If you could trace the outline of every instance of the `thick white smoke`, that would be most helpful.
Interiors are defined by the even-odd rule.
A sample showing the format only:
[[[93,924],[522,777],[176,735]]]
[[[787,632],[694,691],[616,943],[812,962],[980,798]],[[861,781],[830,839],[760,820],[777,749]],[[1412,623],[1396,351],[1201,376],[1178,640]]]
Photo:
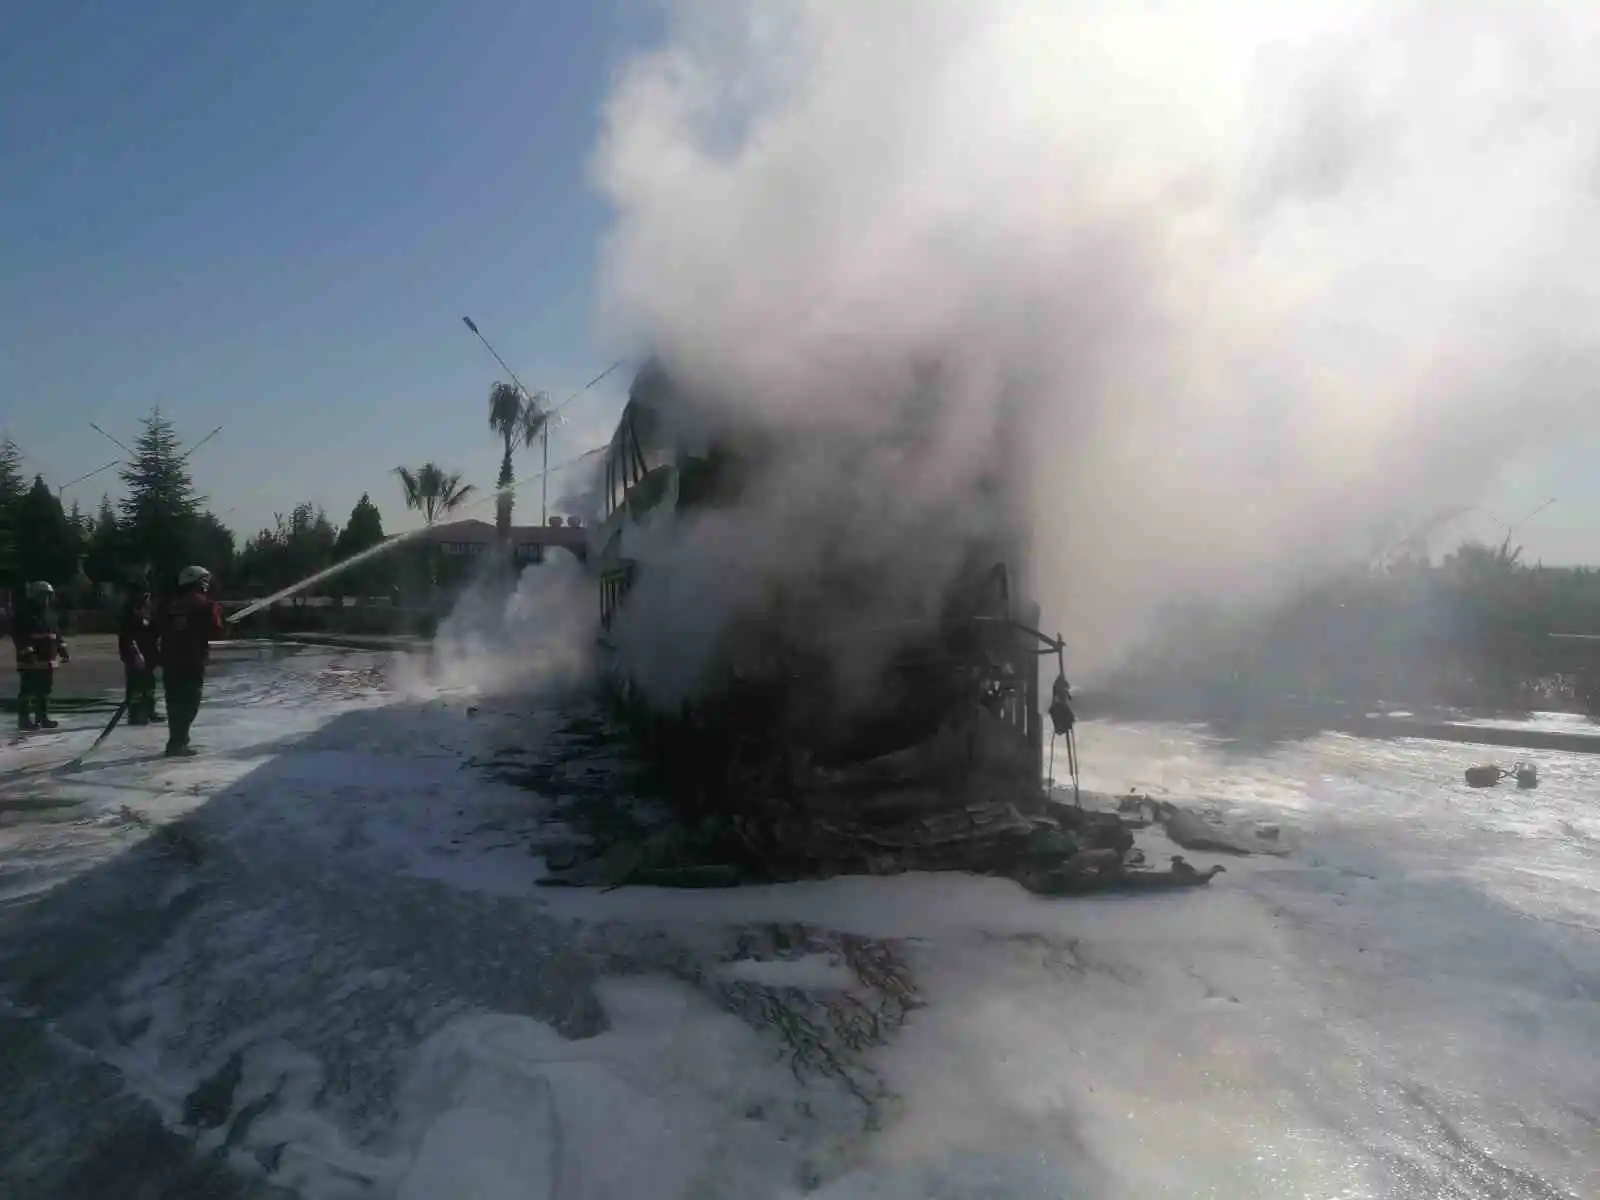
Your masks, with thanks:
[[[443,691],[490,695],[524,691],[555,691],[585,682],[590,668],[597,616],[593,584],[578,561],[565,551],[552,550],[545,564],[523,568],[509,596],[494,576],[487,576],[465,589],[440,625],[425,656],[401,659],[400,690],[414,696],[433,696]]]
[[[1176,595],[1256,596],[1355,549],[1386,519],[1479,494],[1514,454],[1600,413],[1589,392],[1600,358],[1600,7],[1591,4],[1225,0],[1187,5],[1090,0],[764,0],[759,4],[688,0],[673,7],[665,42],[619,75],[596,168],[617,215],[605,262],[606,303],[622,334],[658,348],[674,371],[780,432],[880,432],[927,363],[939,363],[950,408],[936,450],[887,483],[936,507],[957,500],[1004,397],[1023,402],[1032,473],[1036,585],[1050,625],[1067,631],[1084,665],[1116,655],[1156,605]],[[811,495],[844,487],[824,466],[806,482]]]
[[[737,507],[713,509],[691,522],[650,521],[628,533],[627,552],[643,569],[611,632],[636,682],[669,706],[693,693],[704,680],[699,673],[721,645],[762,653],[740,633],[774,620],[790,634],[790,644],[827,660],[844,695],[861,696],[905,630],[934,626],[946,586],[961,571],[966,546],[996,519],[975,494],[976,480],[953,472],[958,464],[938,447],[877,445],[815,429],[808,438],[787,443],[778,455],[760,460],[759,486],[748,489]]]

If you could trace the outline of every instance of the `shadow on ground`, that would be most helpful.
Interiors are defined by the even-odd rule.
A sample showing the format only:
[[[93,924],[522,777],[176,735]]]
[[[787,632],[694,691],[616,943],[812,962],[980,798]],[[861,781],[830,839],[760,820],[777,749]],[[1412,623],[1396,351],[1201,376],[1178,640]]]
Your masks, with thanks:
[[[310,1091],[302,1099],[357,1136],[378,1134],[394,1116],[395,1069],[408,1049],[464,1010],[526,1014],[573,1038],[599,1033],[606,1020],[593,992],[594,964],[568,924],[547,917],[532,900],[478,895],[441,882],[404,876],[407,846],[388,854],[382,831],[413,828],[419,837],[440,826],[436,815],[470,790],[461,758],[418,737],[425,705],[398,704],[339,715],[310,735],[233,748],[228,756],[267,759],[172,824],[158,825],[128,850],[45,893],[0,911],[0,1193],[46,1200],[105,1195],[162,1198],[269,1196],[281,1193],[223,1165],[262,1110],[226,1102],[195,1108],[194,1093],[242,1048],[280,1045],[281,1092]],[[77,775],[55,775],[54,786],[69,789],[98,770],[92,763]],[[100,770],[127,772],[128,759]]]

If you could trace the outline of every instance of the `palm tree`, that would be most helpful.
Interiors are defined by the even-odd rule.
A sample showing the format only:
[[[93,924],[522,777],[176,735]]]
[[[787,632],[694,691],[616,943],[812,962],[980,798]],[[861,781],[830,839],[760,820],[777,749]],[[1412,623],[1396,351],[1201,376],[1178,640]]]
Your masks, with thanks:
[[[439,517],[448,515],[458,508],[475,490],[473,485],[461,483],[461,472],[449,472],[430,461],[415,469],[401,465],[394,469],[402,483],[406,506],[410,510],[422,512],[426,526],[432,527]],[[429,551],[429,584],[435,588],[438,584],[438,548],[435,543]]]
[[[502,545],[508,541],[514,497],[512,487],[514,481],[513,456],[516,441],[520,440],[524,448],[530,446],[545,428],[548,412],[547,400],[543,393],[528,397],[520,388],[504,382],[496,382],[489,393],[489,428],[503,439],[504,451],[497,483],[496,526]]]
[[[409,510],[422,511],[426,525],[432,526],[440,516],[448,515],[460,506],[475,490],[473,485],[461,483],[461,472],[447,472],[432,461],[416,469],[403,466],[395,467],[395,473],[401,478],[406,506]]]

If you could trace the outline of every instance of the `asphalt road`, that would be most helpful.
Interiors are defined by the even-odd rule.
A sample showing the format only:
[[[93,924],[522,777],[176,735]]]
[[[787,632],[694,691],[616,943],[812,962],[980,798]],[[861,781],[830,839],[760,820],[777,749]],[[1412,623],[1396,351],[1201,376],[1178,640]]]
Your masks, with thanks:
[[[57,667],[53,691],[54,702],[68,706],[90,702],[120,703],[123,695],[124,681],[123,667],[117,653],[116,636],[107,634],[67,636],[70,662]],[[264,644],[255,640],[235,643],[220,641],[213,644],[212,653],[215,670],[240,657],[255,658],[261,654]],[[13,709],[18,678],[13,670],[7,682],[0,684],[0,708]]]
[[[112,635],[88,635],[73,637],[69,635],[66,639],[71,661],[56,668],[53,695],[58,701],[99,700],[110,698],[120,701],[123,687],[123,668],[117,654],[116,636]],[[0,686],[0,694],[7,700],[14,700],[18,676],[13,670],[8,683]]]

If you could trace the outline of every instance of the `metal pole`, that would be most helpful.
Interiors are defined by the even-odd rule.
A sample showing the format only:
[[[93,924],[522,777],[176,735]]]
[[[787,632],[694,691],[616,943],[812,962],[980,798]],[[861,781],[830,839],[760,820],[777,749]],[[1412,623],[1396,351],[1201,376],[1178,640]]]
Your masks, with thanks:
[[[544,423],[542,431],[543,455],[543,462],[541,476],[541,527],[548,526],[547,503],[547,498],[549,471],[548,462],[548,436],[549,422],[548,417]]]
[[[526,398],[531,401],[534,396],[484,336],[473,321],[468,317],[462,317],[463,322],[478,338],[495,358],[516,384]]]
[[[94,470],[58,486],[58,499],[62,498],[66,489],[95,476],[115,466],[120,465],[123,460],[118,459],[106,464]]]
[[[1082,809],[1079,779],[1079,771],[1075,727],[1068,731],[1069,768],[1072,776],[1074,803],[1077,808]]]
[[[90,428],[94,430],[102,436],[116,445],[127,454],[130,458],[135,457],[134,452],[119,440],[108,433],[94,422],[88,422]]]
[[[179,461],[181,462],[185,461],[197,450],[222,431],[223,426],[219,425],[198,442],[192,446],[180,456]]]
[[[136,453],[118,439],[108,433],[96,423],[90,421],[88,426],[123,450],[131,459],[136,457]],[[197,450],[223,430],[224,426],[219,425],[187,450],[182,453],[179,458],[180,462],[184,461]]]
[[[1557,498],[1552,497],[1518,520],[1507,526],[1504,541],[1508,542],[1515,531],[1554,504]]]

